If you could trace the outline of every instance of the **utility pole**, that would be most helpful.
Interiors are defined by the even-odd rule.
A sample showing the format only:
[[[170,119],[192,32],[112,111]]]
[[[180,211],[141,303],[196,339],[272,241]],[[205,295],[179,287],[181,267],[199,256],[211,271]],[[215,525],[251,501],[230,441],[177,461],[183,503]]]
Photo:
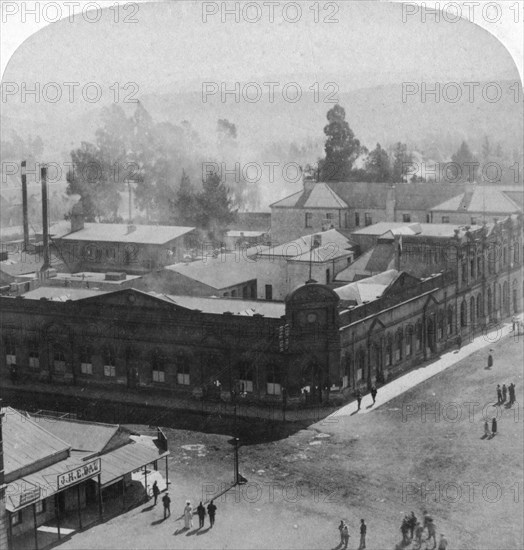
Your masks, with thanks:
[[[0,398],[0,548],[5,548],[10,550],[11,546],[8,534],[8,523],[9,519],[7,514],[5,496],[6,489],[5,482],[3,452],[3,440],[2,433],[4,414],[2,407],[2,401]]]

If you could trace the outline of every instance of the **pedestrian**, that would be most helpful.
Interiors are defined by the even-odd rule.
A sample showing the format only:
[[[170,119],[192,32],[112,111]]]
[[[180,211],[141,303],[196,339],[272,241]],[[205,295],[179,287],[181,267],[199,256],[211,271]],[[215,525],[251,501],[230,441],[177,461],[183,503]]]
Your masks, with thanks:
[[[430,521],[429,521],[427,526],[428,528],[428,537],[426,542],[433,538],[433,543],[434,541],[433,548],[437,547],[436,546],[436,528],[432,520]]]
[[[514,383],[511,383],[509,386],[510,402],[512,405],[515,401],[515,387]]]
[[[358,409],[356,410],[360,410],[361,407],[362,395],[360,391],[361,390],[357,390],[356,395],[357,402],[358,404]]]
[[[199,519],[199,529],[204,527],[204,522],[205,520],[206,510],[201,500],[200,503],[198,507],[197,508],[197,512]]]
[[[418,521],[415,527],[415,539],[417,543],[417,548],[420,548],[422,543],[422,536],[424,528],[422,524]]]
[[[502,393],[500,385],[497,385],[497,397],[498,401],[497,402],[498,404],[502,403]]]
[[[344,525],[342,529],[343,540],[344,546],[344,550],[346,550],[348,546],[350,534],[349,536],[349,530],[347,524],[344,523]]]
[[[371,393],[373,401],[373,404],[375,404],[377,393],[377,389],[375,385],[373,385],[371,389]]]
[[[492,436],[494,437],[496,435],[497,431],[497,421],[495,417],[493,417],[492,422]]]
[[[338,545],[342,546],[344,542],[344,539],[343,530],[345,523],[342,519],[339,524],[338,528],[340,535],[340,544]]]
[[[494,350],[490,350],[490,352],[488,356],[487,364],[488,368],[491,368],[493,366],[494,362],[493,357],[491,352]]]
[[[361,519],[360,532],[360,541],[359,550],[362,550],[366,548],[366,540],[367,526],[364,519]]]
[[[213,527],[215,522],[215,516],[217,507],[214,504],[213,500],[211,500],[209,505],[207,507],[210,523],[210,527]]]
[[[403,520],[402,521],[400,529],[401,531],[403,544],[405,545],[409,544],[409,533],[408,516],[405,516]]]
[[[443,533],[442,535],[441,533],[438,548],[438,550],[446,550],[448,545],[448,542]]]
[[[457,339],[457,344],[459,352],[460,351],[462,344],[462,339],[460,334]]]
[[[502,389],[502,402],[505,402],[507,397],[507,388],[505,384],[503,384]]]
[[[512,319],[512,331],[515,332],[518,327],[518,320],[517,316],[513,316]]]
[[[485,437],[487,437],[491,436],[491,433],[489,428],[489,424],[487,420],[486,420],[484,424],[484,433]]]
[[[187,501],[184,510],[183,514],[184,516],[184,525],[185,529],[189,529],[193,527],[192,516],[193,515],[190,501]]]
[[[157,481],[155,480],[152,487],[152,491],[154,499],[154,506],[156,506],[158,497],[160,492],[159,488],[158,487]]]
[[[408,518],[408,525],[410,532],[410,538],[413,539],[414,533],[415,528],[417,523],[417,519],[413,511],[411,511],[411,513],[409,517]]]
[[[170,504],[171,500],[168,493],[166,493],[163,498],[162,500],[164,509],[164,519],[165,519],[170,516]]]

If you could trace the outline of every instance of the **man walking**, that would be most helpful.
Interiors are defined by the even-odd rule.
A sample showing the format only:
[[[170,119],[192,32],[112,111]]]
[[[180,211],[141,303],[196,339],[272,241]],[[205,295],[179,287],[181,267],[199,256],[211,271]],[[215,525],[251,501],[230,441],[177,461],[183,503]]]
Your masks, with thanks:
[[[162,500],[164,509],[164,519],[165,519],[170,516],[170,506],[171,500],[168,493],[166,493],[163,498]]]
[[[497,404],[503,403],[502,402],[502,393],[500,385],[497,385],[497,400],[498,398]]]
[[[431,548],[435,548],[437,543],[436,542],[436,528],[432,520],[430,521],[429,521],[427,526],[428,530],[428,536],[427,541],[428,543],[430,539],[433,539],[433,547]]]
[[[347,524],[344,524],[342,531],[344,546],[344,550],[347,550],[350,535],[349,534],[349,530]]]
[[[200,503],[198,507],[197,508],[197,512],[199,519],[199,529],[204,527],[205,516],[206,514],[205,508],[201,500]]]
[[[154,499],[154,506],[156,506],[158,497],[160,492],[158,486],[157,481],[155,480],[152,487],[152,491]]]
[[[345,523],[342,519],[338,527],[338,528],[340,535],[340,541],[339,545],[342,546],[344,542],[343,528],[344,528]]]
[[[495,417],[493,417],[492,422],[492,437],[494,437],[496,435],[497,431],[497,421]]]
[[[359,389],[358,391],[357,389],[356,396],[358,407],[357,411],[358,410],[360,410],[361,406],[362,395]]]
[[[502,389],[502,402],[505,402],[507,397],[507,388],[505,384],[503,384]]]
[[[515,387],[514,383],[509,384],[509,388],[510,404],[513,404],[515,401]]]
[[[377,393],[377,389],[375,385],[373,385],[371,389],[371,395],[373,400],[373,404],[375,404]]]
[[[210,523],[210,527],[213,527],[215,522],[215,516],[217,508],[212,499],[207,507],[207,511],[209,516]]]
[[[359,550],[362,550],[366,548],[366,540],[367,526],[364,520],[365,519],[361,519],[360,532],[360,541]]]
[[[492,354],[491,352],[494,351],[490,349],[490,353],[489,352],[487,364],[488,368],[490,368],[492,367],[494,363]]]

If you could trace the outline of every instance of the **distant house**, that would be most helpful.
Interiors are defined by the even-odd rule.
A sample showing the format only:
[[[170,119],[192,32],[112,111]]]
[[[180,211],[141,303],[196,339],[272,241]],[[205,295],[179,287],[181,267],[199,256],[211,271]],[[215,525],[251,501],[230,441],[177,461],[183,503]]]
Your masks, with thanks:
[[[428,209],[448,199],[463,189],[460,185],[399,183],[394,185],[386,183],[352,182],[317,182],[307,177],[303,181],[303,189],[271,205],[271,238],[274,243],[285,242],[300,236],[332,228],[342,230],[353,230],[380,222],[429,222]]]
[[[104,272],[111,271],[123,271],[127,273],[140,274],[182,260],[191,244],[191,237],[195,227],[149,225],[92,223],[85,223],[81,209],[75,206],[71,220],[71,229],[68,233],[55,235],[52,241],[56,251],[71,272],[82,271]]]
[[[484,221],[491,222],[495,218],[500,218],[524,212],[524,188],[520,186],[485,185],[469,184],[463,192],[435,206],[430,209],[430,221],[436,223],[445,223],[475,225],[481,225]]]

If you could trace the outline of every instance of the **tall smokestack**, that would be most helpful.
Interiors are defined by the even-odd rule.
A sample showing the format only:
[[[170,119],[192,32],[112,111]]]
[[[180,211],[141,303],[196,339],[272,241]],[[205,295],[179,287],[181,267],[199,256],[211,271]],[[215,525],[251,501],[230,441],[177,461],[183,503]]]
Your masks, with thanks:
[[[43,238],[43,244],[44,262],[40,270],[41,273],[46,271],[50,268],[49,253],[49,245],[48,222],[48,208],[47,185],[47,167],[43,166],[41,169],[42,202],[42,216]]]
[[[24,159],[21,163],[21,171],[22,193],[23,220],[23,233],[24,235],[23,250],[27,251],[29,247],[29,239],[28,216],[28,204],[27,191],[26,168],[26,162]]]

